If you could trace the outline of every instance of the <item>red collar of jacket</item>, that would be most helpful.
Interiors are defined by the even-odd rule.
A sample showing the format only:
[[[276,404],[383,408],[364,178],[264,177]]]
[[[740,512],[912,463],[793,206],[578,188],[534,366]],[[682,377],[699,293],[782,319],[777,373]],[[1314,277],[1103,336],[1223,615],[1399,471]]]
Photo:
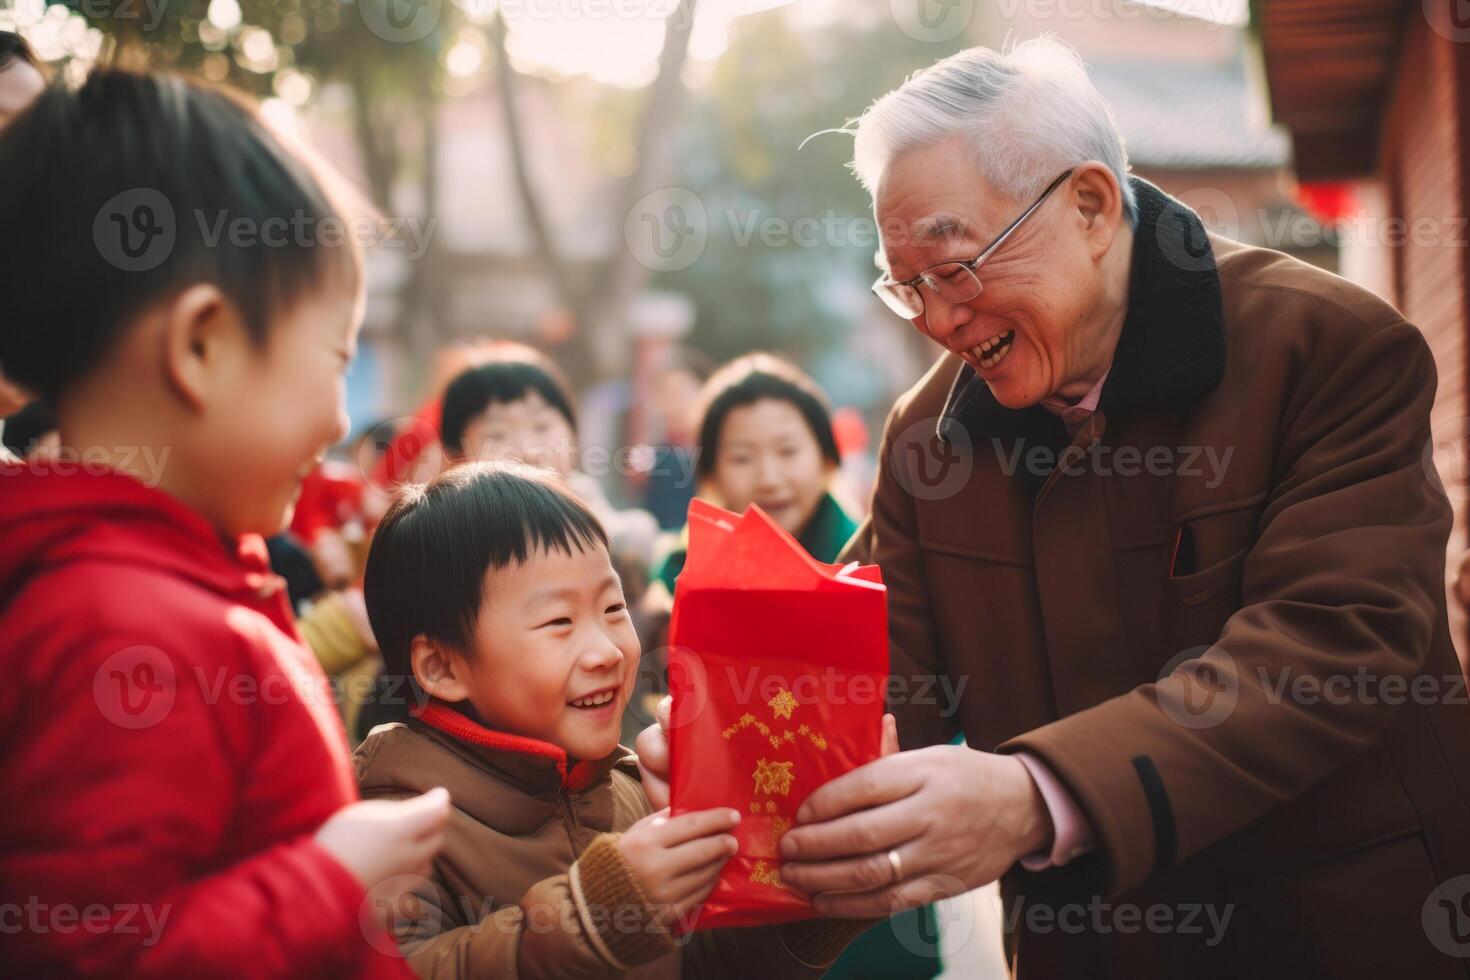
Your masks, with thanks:
[[[530,766],[512,765],[523,778],[539,769],[556,774],[560,787],[572,792],[580,792],[595,783],[631,753],[620,747],[605,759],[572,761],[565,750],[554,744],[529,737],[500,732],[483,727],[464,715],[444,705],[431,702],[415,713],[417,720],[427,726],[463,742],[495,754],[506,754],[510,760],[491,759],[492,763],[510,761],[532,762]]]

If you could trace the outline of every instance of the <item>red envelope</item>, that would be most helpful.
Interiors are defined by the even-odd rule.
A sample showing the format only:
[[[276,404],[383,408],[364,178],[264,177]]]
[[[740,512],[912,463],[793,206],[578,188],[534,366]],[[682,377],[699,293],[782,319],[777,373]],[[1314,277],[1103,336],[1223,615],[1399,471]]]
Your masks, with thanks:
[[[878,757],[888,659],[886,592],[877,567],[817,563],[794,538],[754,505],[741,517],[697,500],[689,508],[689,551],[678,583],[670,630],[669,682],[673,700],[670,727],[672,813],[735,806],[744,815],[735,833],[740,844],[691,928],[763,925],[815,917],[810,904],[781,882],[778,843],[806,797],[825,782]]]

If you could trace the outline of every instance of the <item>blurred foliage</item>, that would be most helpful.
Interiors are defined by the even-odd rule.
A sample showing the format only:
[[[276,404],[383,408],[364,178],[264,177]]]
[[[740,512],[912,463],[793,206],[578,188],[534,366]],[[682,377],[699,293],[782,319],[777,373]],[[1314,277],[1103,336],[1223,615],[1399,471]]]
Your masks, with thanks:
[[[368,27],[370,19],[383,24],[386,6],[399,0],[156,0],[62,0],[113,42],[113,63],[177,69],[234,85],[261,98],[279,96],[296,106],[310,100],[324,82],[341,81],[352,87],[355,134],[361,147],[371,191],[380,206],[387,206],[391,187],[413,155],[403,153],[397,133],[402,126],[423,116],[424,107],[440,97],[443,76],[441,56],[454,25],[454,6],[443,4],[431,27],[411,41],[388,41]]]
[[[444,15],[421,39],[411,42],[389,42],[370,31],[359,4],[385,5],[393,0],[228,0],[220,9],[234,14],[221,26],[210,19],[212,0],[59,0],[117,43],[122,61],[128,48],[144,50],[150,65],[172,67],[230,83],[260,96],[271,95],[277,74],[294,69],[320,79],[352,79],[354,66],[367,65],[374,89],[385,94],[417,87],[438,77],[438,57],[451,25]],[[253,49],[262,45],[251,37],[261,30],[268,32],[272,52],[261,58]]]
[[[966,47],[963,35],[948,44],[924,43],[906,35],[888,18],[842,17],[820,30],[794,26],[788,7],[741,19],[732,26],[730,44],[709,85],[696,92],[687,111],[681,139],[681,177],[675,182],[698,193],[706,207],[710,237],[703,257],[690,268],[660,277],[653,285],[687,293],[697,304],[697,320],[691,343],[720,360],[757,348],[775,349],[805,360],[817,351],[842,346],[843,333],[868,302],[862,289],[877,275],[872,261],[877,242],[868,196],[847,167],[853,151],[850,134],[817,132],[841,127],[913,71]]]

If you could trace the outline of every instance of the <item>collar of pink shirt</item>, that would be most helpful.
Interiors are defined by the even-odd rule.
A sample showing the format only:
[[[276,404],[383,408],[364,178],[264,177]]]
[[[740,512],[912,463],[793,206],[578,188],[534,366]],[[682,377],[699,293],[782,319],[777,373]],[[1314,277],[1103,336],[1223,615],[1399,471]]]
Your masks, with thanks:
[[[1083,398],[1073,404],[1069,404],[1066,400],[1055,397],[1043,398],[1040,403],[1045,409],[1060,417],[1066,426],[1069,436],[1074,436],[1097,409],[1103,387],[1110,372],[1110,367]]]

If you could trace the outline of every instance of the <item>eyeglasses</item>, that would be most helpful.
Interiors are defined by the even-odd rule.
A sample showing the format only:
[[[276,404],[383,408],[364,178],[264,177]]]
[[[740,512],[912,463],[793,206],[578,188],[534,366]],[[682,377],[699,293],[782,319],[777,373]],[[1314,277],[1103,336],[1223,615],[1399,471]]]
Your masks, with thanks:
[[[899,282],[892,281],[887,275],[880,276],[871,288],[894,313],[909,320],[924,314],[924,298],[919,286],[923,285],[950,304],[967,302],[980,294],[982,286],[976,270],[1002,246],[1007,240],[1073,172],[1075,168],[1060,174],[1027,209],[999,234],[990,245],[973,260],[962,262],[946,262],[927,269],[911,279]]]

